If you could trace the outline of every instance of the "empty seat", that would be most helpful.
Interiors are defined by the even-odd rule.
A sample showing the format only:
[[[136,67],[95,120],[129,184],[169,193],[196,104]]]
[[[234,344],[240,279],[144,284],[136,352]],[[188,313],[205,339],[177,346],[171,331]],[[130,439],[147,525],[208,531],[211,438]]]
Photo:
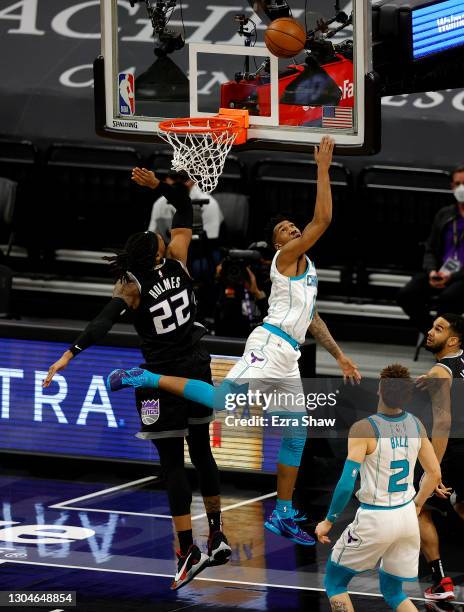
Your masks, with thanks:
[[[150,190],[139,187],[131,179],[132,167],[140,165],[140,157],[134,149],[125,147],[95,147],[61,144],[54,144],[48,152],[45,174],[45,186],[50,199],[50,205],[56,216],[55,223],[59,229],[53,236],[54,247],[96,250],[120,247],[131,233],[144,230],[147,226],[151,208],[152,197]]]
[[[288,215],[302,230],[311,219],[314,212],[317,184],[317,164],[313,161],[298,159],[282,160],[266,159],[255,164],[252,172],[251,207],[250,205],[251,225],[250,233],[255,240],[264,238],[264,229],[270,218],[278,214]],[[352,182],[350,172],[341,164],[334,162],[330,170],[333,202],[333,216],[331,225],[325,234],[311,250],[309,254],[318,267],[338,266],[345,267],[351,263],[352,244],[353,240],[352,229],[356,222],[357,208],[352,196]]]
[[[248,243],[249,207],[249,201],[248,197],[242,194],[234,193],[218,192],[213,195],[217,200],[224,218],[221,233],[221,246],[232,247],[246,247]]]
[[[423,244],[429,235],[434,216],[440,208],[453,203],[454,199],[450,191],[450,174],[441,170],[374,165],[365,168],[359,178],[358,189],[362,211],[357,220],[360,257],[368,270],[389,270],[407,273],[412,273],[421,269],[424,249]]]
[[[34,229],[37,209],[40,205],[40,174],[38,166],[38,152],[36,148],[29,140],[17,140],[0,138],[0,176],[10,179],[17,184],[15,210],[15,242],[23,245],[30,246],[30,242],[34,239]]]

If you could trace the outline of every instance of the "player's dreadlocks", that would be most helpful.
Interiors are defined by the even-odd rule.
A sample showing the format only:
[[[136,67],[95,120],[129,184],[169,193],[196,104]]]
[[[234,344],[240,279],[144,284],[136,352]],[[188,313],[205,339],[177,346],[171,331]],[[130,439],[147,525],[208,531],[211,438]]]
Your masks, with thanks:
[[[123,282],[130,282],[131,279],[127,272],[132,272],[136,277],[142,276],[148,272],[154,267],[156,255],[159,247],[157,235],[151,231],[134,233],[128,239],[123,250],[112,256],[104,257],[109,263],[111,271],[116,280]]]

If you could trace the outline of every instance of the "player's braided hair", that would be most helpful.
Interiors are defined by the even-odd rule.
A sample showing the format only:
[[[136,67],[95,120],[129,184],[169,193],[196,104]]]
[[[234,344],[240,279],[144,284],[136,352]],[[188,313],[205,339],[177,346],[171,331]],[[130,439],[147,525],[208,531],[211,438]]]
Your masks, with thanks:
[[[410,402],[413,389],[413,382],[408,368],[397,363],[388,366],[381,371],[380,378],[380,394],[385,405],[390,408],[403,408]]]
[[[156,234],[150,231],[133,233],[128,239],[123,250],[112,256],[102,258],[109,262],[111,272],[115,279],[124,282],[130,282],[131,279],[127,272],[132,272],[136,277],[142,276],[148,272],[154,267],[156,255],[158,251],[158,238]]]

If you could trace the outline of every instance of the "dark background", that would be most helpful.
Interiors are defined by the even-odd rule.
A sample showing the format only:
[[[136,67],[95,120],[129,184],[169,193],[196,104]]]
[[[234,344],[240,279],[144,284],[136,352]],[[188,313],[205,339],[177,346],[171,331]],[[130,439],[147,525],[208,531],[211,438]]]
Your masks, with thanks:
[[[0,81],[0,133],[7,136],[29,139],[40,145],[55,141],[74,141],[103,144],[112,142],[96,136],[94,132],[92,72],[92,63],[100,51],[99,31],[100,27],[98,0],[79,2],[75,0],[28,0],[17,8],[12,0],[0,0],[0,28],[2,77]],[[382,99],[382,150],[378,155],[368,158],[346,158],[342,161],[352,169],[376,162],[433,167],[451,167],[464,159],[459,135],[464,129],[464,90],[450,90]],[[121,19],[132,23],[138,16],[130,17],[126,9],[121,9]],[[153,56],[146,44],[130,43],[141,48],[150,60]],[[318,5],[327,6],[322,0],[308,2],[312,10],[317,10]],[[229,6],[229,0],[214,0],[211,4]],[[75,13],[67,21],[66,12],[74,7]],[[145,17],[144,6],[139,6],[137,15]],[[242,0],[233,4],[245,8],[249,5]],[[66,80],[66,74],[79,67],[76,71]],[[190,17],[187,9],[184,17]]]

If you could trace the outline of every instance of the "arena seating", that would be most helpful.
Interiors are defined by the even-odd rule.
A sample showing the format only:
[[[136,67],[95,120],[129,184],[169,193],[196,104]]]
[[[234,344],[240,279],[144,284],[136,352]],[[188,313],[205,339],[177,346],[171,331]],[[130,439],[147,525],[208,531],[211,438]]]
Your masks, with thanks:
[[[161,176],[170,169],[170,155],[164,146],[144,156],[136,148],[108,146],[89,147],[72,144],[52,144],[42,156],[31,142],[0,140],[0,174],[18,182],[18,208],[23,226],[19,228],[10,264],[16,272],[13,283],[15,300],[23,308],[28,296],[37,303],[40,293],[52,294],[59,308],[66,311],[67,302],[62,299],[66,291],[74,294],[92,310],[109,295],[111,283],[101,258],[105,250],[121,247],[128,234],[147,227],[153,201],[152,193],[133,184],[130,179],[130,170],[134,165],[156,168]],[[407,325],[407,320],[395,301],[396,293],[421,266],[423,247],[434,215],[439,208],[453,202],[449,189],[449,173],[442,170],[373,165],[365,168],[355,181],[343,163],[334,163],[331,173],[334,207],[333,222],[325,238],[312,251],[320,276],[319,309],[332,322],[349,322],[353,330],[369,321],[378,327],[388,322],[388,328]],[[225,192],[226,208],[230,199],[238,198],[245,208],[249,208],[248,232],[240,232],[243,240],[235,240],[233,230],[228,232],[227,246],[246,247],[250,242],[264,239],[264,228],[269,218],[281,211],[303,225],[313,211],[317,177],[315,163],[302,158],[265,158],[255,163],[247,176],[247,165],[233,154],[228,161],[217,192]],[[38,219],[37,210],[41,218],[31,228],[56,254],[42,268],[40,278],[34,277],[34,257],[25,257],[31,249],[29,224]]]
[[[134,149],[127,147],[93,147],[74,145],[56,144],[49,147],[44,174],[44,188],[49,196],[50,207],[53,214],[58,215],[63,232],[56,232],[54,238],[55,248],[64,248],[100,250],[122,246],[129,234],[147,225],[150,212],[150,200],[145,198],[146,192],[137,187],[130,179],[130,170],[141,163],[141,158]]]

